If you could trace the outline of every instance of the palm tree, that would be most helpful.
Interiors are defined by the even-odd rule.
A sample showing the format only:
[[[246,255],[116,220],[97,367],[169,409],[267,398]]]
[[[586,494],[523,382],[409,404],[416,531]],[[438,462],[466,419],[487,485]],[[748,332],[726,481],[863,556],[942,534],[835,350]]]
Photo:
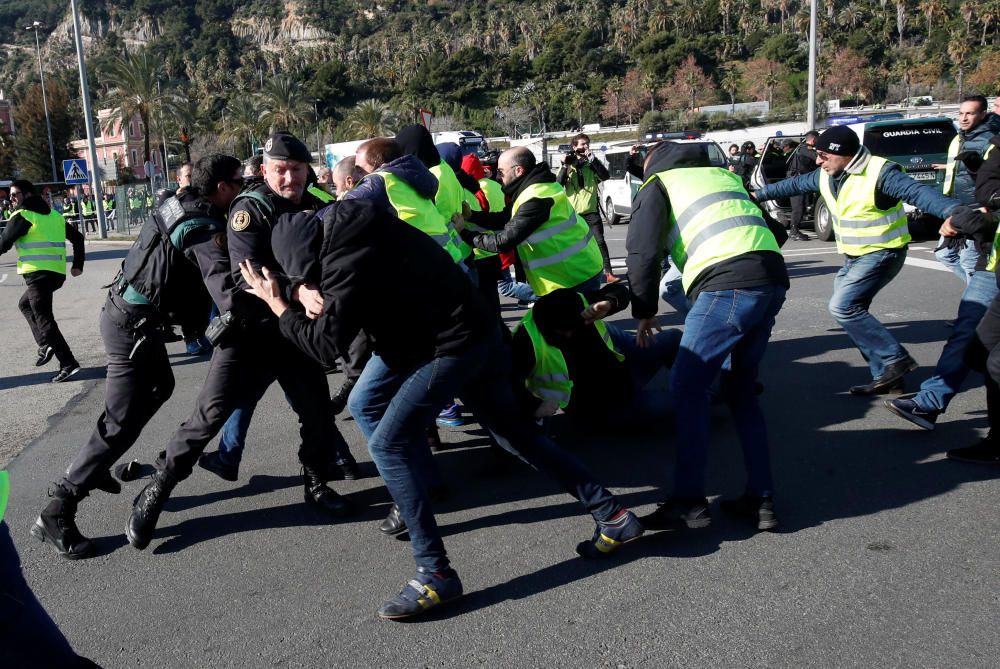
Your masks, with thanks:
[[[908,17],[906,4],[906,0],[895,0],[896,10],[896,20],[899,44],[899,47],[902,47],[904,42],[904,35]]]
[[[186,162],[191,162],[190,146],[194,136],[210,129],[209,115],[190,90],[181,89],[170,95],[164,100],[164,124],[170,135],[179,138],[184,149]]]
[[[720,85],[725,92],[729,95],[731,102],[731,113],[735,113],[735,98],[738,91],[742,84],[742,78],[738,69],[734,63],[725,68],[724,73],[720,81]]]
[[[956,71],[956,81],[958,89],[958,99],[961,100],[964,96],[964,75],[968,60],[971,50],[967,40],[967,35],[959,30],[954,30],[951,34],[947,49],[948,55],[955,67]]]
[[[941,0],[922,0],[919,6],[927,21],[927,39],[931,40],[933,24],[935,19],[939,20],[947,17],[947,5]]]
[[[108,122],[107,130],[113,134],[117,129],[113,127],[117,119],[119,126],[129,124],[137,114],[141,121],[144,143],[144,161],[150,161],[150,119],[153,113],[160,111],[166,96],[159,87],[160,62],[151,55],[147,49],[136,53],[127,52],[111,60],[103,75],[103,82],[108,88],[104,102],[113,109],[112,117]]]
[[[306,124],[311,116],[312,108],[305,100],[305,96],[301,82],[286,75],[279,75],[266,80],[259,97],[259,102],[265,109],[260,112],[259,119],[261,123],[267,125],[272,133],[278,130],[290,130],[293,126]]]
[[[389,106],[376,99],[367,99],[358,103],[346,117],[345,124],[351,131],[366,138],[371,138],[386,135],[392,133],[391,126],[395,124]]]
[[[248,157],[253,153],[254,140],[262,135],[258,107],[253,97],[245,95],[235,95],[226,105],[224,113],[225,122],[222,133],[224,137],[230,138],[239,142],[246,140]]]

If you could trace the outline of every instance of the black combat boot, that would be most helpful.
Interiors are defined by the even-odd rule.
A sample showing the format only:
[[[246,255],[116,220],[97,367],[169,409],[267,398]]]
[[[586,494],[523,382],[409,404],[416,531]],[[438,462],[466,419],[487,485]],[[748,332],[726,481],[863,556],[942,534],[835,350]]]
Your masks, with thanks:
[[[334,415],[339,415],[346,408],[349,395],[356,384],[356,379],[352,379],[348,378],[338,389],[331,398],[331,407]]]
[[[82,535],[76,526],[75,519],[78,503],[85,495],[75,495],[58,484],[49,490],[49,496],[53,498],[44,509],[30,530],[31,535],[43,542],[54,546],[58,554],[65,558],[74,560],[94,556],[96,548],[92,541]]]
[[[129,518],[126,527],[126,534],[129,541],[134,547],[141,550],[146,548],[150,542],[156,527],[159,516],[173,489],[178,482],[168,471],[158,470],[152,476],[152,481],[144,487],[135,500],[132,513]]]
[[[400,515],[400,510],[398,505],[394,503],[391,507],[387,516],[378,526],[379,531],[389,536],[395,536],[408,530],[405,522]]]
[[[338,494],[325,483],[323,473],[316,469],[307,466],[303,468],[304,498],[307,504],[325,511],[336,517],[345,517],[354,513],[354,506],[346,499]]]

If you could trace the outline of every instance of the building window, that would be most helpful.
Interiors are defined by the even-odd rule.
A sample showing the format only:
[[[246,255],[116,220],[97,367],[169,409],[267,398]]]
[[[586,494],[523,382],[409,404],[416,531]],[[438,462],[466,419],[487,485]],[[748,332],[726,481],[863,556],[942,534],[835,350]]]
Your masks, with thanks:
[[[133,166],[138,166],[136,151],[134,148],[132,151],[131,149],[131,165]]]

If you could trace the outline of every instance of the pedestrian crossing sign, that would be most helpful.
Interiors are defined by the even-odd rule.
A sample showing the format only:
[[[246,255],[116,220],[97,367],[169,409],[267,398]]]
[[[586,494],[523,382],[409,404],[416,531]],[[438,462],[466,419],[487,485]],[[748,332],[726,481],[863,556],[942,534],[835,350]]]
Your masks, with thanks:
[[[82,159],[63,160],[64,182],[69,185],[85,184],[89,182],[89,178],[86,161]]]

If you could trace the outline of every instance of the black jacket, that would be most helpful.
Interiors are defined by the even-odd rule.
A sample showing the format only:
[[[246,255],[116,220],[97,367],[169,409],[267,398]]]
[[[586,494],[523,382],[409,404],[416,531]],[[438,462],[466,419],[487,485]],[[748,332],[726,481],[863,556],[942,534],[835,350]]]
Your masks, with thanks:
[[[658,313],[659,287],[663,257],[670,251],[666,247],[670,224],[670,200],[660,181],[656,180],[638,192],[633,202],[631,219],[626,239],[628,275],[632,294],[632,310],[634,318],[651,318]],[[687,292],[689,299],[694,302],[699,292],[706,290],[715,291],[775,284],[788,287],[788,274],[781,254],[769,251],[746,253],[711,266],[702,272]],[[646,170],[646,178],[666,169],[692,167],[708,167],[707,156],[698,145],[665,143],[658,148]]]
[[[816,151],[807,144],[803,142],[794,151],[788,163],[787,176],[794,176],[807,174],[817,169],[816,158],[817,158]]]
[[[12,248],[17,240],[27,234],[31,227],[31,223],[21,216],[17,215],[9,219],[0,239],[0,256]],[[82,270],[85,260],[84,236],[67,222],[65,226],[66,238],[72,246],[73,250],[72,268]],[[21,208],[43,215],[47,214],[52,210],[45,200],[37,195],[27,195]],[[55,273],[44,270],[23,274],[25,283],[29,284],[41,278]]]
[[[516,215],[512,216],[509,206],[501,212],[472,212],[469,220],[478,226],[499,231],[494,233],[479,233],[466,229],[461,234],[463,240],[471,246],[491,252],[507,252],[513,250],[547,221],[555,201],[551,198],[532,198],[520,206]],[[552,183],[557,180],[545,164],[537,164],[519,179],[502,188],[512,204],[520,193],[529,186],[538,183]]]
[[[458,353],[498,331],[496,319],[475,287],[445,251],[427,235],[363,200],[350,200],[331,204],[320,211],[281,216],[272,233],[272,245],[283,272],[294,280],[311,279],[318,283],[324,296],[324,314],[312,321],[299,311],[288,309],[278,321],[283,334],[311,357],[327,365],[346,352],[361,329],[373,339],[373,349],[389,367],[403,373],[436,357]]]

